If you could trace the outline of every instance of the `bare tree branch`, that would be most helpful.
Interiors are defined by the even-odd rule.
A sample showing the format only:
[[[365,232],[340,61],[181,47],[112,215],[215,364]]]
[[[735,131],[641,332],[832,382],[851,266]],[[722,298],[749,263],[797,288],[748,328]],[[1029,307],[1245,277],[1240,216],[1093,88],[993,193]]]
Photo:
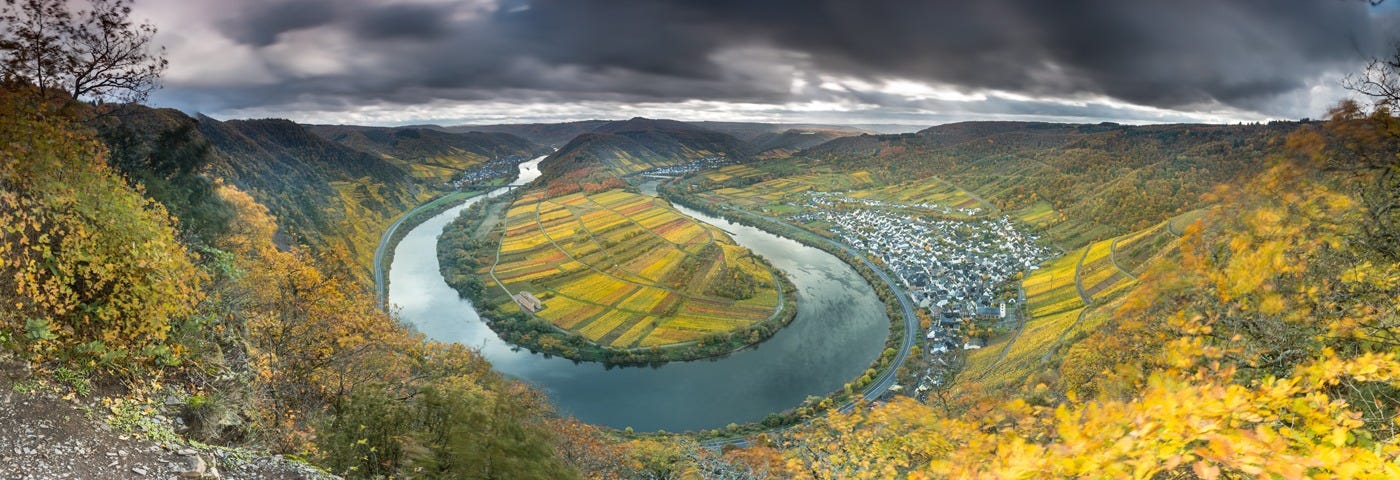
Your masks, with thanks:
[[[0,68],[8,82],[20,81],[36,86],[43,97],[61,91],[73,100],[88,100],[98,102],[141,102],[159,87],[159,80],[168,65],[163,47],[155,46],[152,41],[157,29],[151,24],[132,24],[130,0],[86,0],[89,8],[74,12],[67,0],[5,0],[0,16]]]

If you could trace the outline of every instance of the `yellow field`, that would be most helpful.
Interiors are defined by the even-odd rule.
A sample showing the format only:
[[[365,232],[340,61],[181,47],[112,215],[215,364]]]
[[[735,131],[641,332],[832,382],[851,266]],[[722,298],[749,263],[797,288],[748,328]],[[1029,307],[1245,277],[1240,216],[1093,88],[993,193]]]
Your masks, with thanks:
[[[1089,252],[1080,269],[1079,276],[1086,293],[1097,303],[1104,299],[1108,298],[1132,285],[1134,281],[1132,277],[1115,267],[1111,255],[1113,239],[1093,243],[1089,247]]]
[[[862,188],[873,188],[874,180],[869,172],[859,171],[851,173],[812,173],[784,176],[776,179],[759,182],[743,188],[721,188],[708,192],[702,196],[742,206],[765,206],[789,203],[801,198],[804,193],[810,191],[855,191]],[[718,182],[734,178],[746,178],[764,173],[752,168],[740,165],[726,167],[701,175],[706,179]]]
[[[918,182],[893,185],[871,190],[852,192],[853,197],[876,199],[905,204],[932,203],[955,208],[987,208],[966,192],[951,185],[937,178],[929,178]]]
[[[693,341],[710,334],[734,330],[769,318],[776,310],[778,296],[772,273],[721,231],[694,221],[654,198],[617,189],[591,194],[576,193],[548,199],[534,193],[524,195],[506,211],[499,257],[492,271],[509,292],[528,291],[541,298],[544,308],[536,314],[563,329],[574,331],[601,345],[620,348],[655,346]],[[710,280],[725,267],[750,273],[758,284],[753,298],[736,301],[711,295]]]
[[[1074,282],[1077,264],[1083,253],[1081,249],[1064,255],[1057,259],[1042,265],[1040,269],[1034,271],[1024,280],[1023,284],[1027,298],[1028,313],[1033,317],[1042,317],[1085,306],[1079,296]]]
[[[1041,361],[1051,350],[1059,340],[1067,334],[1078,319],[1083,307],[1030,319],[1011,345],[1000,362],[996,362],[1011,337],[972,352],[968,355],[966,367],[958,378],[968,381],[979,381],[986,385],[1016,386],[1041,365]]]

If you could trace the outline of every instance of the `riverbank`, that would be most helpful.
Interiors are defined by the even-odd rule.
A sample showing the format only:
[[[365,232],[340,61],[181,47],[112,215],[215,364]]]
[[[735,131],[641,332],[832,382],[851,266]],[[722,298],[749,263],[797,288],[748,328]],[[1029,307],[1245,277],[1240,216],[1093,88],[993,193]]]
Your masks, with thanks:
[[[386,273],[393,260],[395,248],[407,233],[423,222],[441,213],[478,196],[485,194],[487,190],[477,191],[465,191],[459,190],[444,194],[403,214],[383,232],[373,258],[373,277],[375,285],[376,298],[383,307],[387,308],[388,277]],[[492,183],[485,186],[495,187],[500,185]],[[506,183],[503,179],[500,184]]]
[[[709,360],[670,363],[650,368],[611,368],[598,362],[580,362],[531,352],[505,340],[485,323],[471,302],[461,297],[444,279],[436,250],[444,227],[477,202],[504,193],[493,192],[448,210],[412,229],[397,247],[392,265],[389,298],[403,321],[434,340],[468,345],[490,361],[496,371],[535,385],[548,394],[560,414],[623,432],[693,432],[703,438],[743,435],[801,421],[826,408],[840,408],[842,404],[832,400],[820,405],[832,392],[845,393],[845,384],[867,375],[879,376],[866,367],[878,361],[888,337],[889,317],[874,288],[847,262],[824,251],[748,226],[704,214],[698,218],[719,228],[790,278],[802,306],[790,323],[761,344]],[[538,171],[522,165],[522,181]]]
[[[519,309],[508,299],[511,294],[495,278],[493,268],[485,260],[498,257],[502,236],[500,229],[485,223],[495,219],[490,213],[497,203],[510,202],[510,198],[498,197],[495,201],[478,203],[465,210],[444,229],[437,251],[442,275],[449,285],[472,303],[483,320],[502,338],[523,348],[576,361],[599,362],[608,366],[655,366],[671,362],[719,358],[764,343],[797,316],[796,288],[786,275],[761,258],[760,262],[769,273],[777,291],[777,309],[765,320],[729,331],[711,334],[694,341],[638,348],[613,348],[600,345],[577,333],[563,329],[545,319]],[[484,238],[475,234],[486,231]],[[482,275],[483,269],[493,269]]]
[[[737,223],[760,229],[826,252],[848,264],[873,288],[884,305],[889,319],[889,333],[884,351],[860,378],[822,400],[805,402],[795,418],[787,417],[762,422],[761,426],[740,426],[715,435],[704,443],[710,446],[743,443],[743,437],[780,430],[797,423],[811,414],[839,405],[841,411],[848,411],[861,401],[873,401],[883,396],[894,383],[899,366],[904,362],[918,337],[919,325],[908,297],[900,292],[889,274],[881,270],[853,248],[781,220],[741,210],[725,208],[685,195],[677,190],[664,185],[657,189],[661,196],[675,204]]]

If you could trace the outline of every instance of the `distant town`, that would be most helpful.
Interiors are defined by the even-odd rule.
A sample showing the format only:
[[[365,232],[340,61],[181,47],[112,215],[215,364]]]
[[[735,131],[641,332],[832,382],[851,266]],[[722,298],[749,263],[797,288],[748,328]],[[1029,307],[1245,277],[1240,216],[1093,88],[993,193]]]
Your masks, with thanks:
[[[716,169],[721,167],[738,163],[738,161],[729,157],[722,155],[710,156],[686,162],[673,165],[654,168],[638,173],[638,175],[646,176],[650,175],[665,176],[676,176],[708,169]]]
[[[459,173],[448,183],[449,187],[458,189],[483,183],[500,178],[513,178],[517,172],[517,166],[532,159],[527,156],[514,155],[506,157],[494,158],[479,166]]]
[[[980,344],[970,340],[962,329],[966,321],[974,319],[1002,321],[1008,317],[1008,301],[997,299],[997,289],[1015,274],[1032,270],[1055,253],[1036,236],[1018,229],[1010,217],[957,219],[937,218],[909,213],[911,207],[945,214],[980,215],[981,208],[955,208],[931,203],[901,204],[879,200],[850,198],[839,193],[810,192],[801,207],[807,212],[788,217],[791,221],[809,224],[821,222],[823,227],[844,242],[879,260],[902,284],[912,301],[928,311],[933,321],[924,337],[932,367],[922,376],[921,391],[942,384],[951,355],[960,349],[980,348]]]

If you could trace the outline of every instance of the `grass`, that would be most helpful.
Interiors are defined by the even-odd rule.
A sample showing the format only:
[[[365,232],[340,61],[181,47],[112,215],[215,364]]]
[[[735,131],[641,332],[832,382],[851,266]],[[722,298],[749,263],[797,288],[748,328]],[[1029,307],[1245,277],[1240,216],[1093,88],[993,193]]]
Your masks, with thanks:
[[[536,314],[563,329],[576,332],[601,345],[616,348],[646,347],[695,341],[707,335],[728,332],[769,318],[777,310],[777,288],[767,267],[757,261],[747,249],[737,245],[721,231],[688,218],[660,200],[618,189],[590,194],[577,193],[553,198],[524,194],[505,212],[504,232],[495,274],[510,292],[528,291],[541,298],[544,308]],[[757,281],[754,297],[738,300],[717,297],[710,292],[716,273],[726,268],[747,272]],[[504,305],[512,302],[501,293],[495,300]]]

